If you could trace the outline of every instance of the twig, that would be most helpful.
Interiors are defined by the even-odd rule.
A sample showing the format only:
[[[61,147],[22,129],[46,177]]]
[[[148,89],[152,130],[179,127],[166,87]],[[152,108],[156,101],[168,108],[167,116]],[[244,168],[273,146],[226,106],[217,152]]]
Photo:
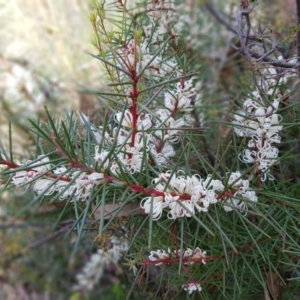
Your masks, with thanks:
[[[206,1],[205,4],[206,9],[215,17],[218,22],[225,26],[228,30],[234,32],[232,33],[238,34],[238,32],[235,28],[225,17],[221,16],[221,15],[214,7],[210,2],[211,1]]]
[[[49,227],[53,226],[53,223],[51,222],[26,222],[24,223],[10,223],[0,224],[0,230],[2,229],[19,228],[25,228],[30,226],[33,227]]]
[[[44,244],[57,238],[61,235],[69,231],[70,227],[71,226],[65,226],[58,230],[53,233],[47,235],[42,238],[35,241],[31,243],[27,246],[27,249],[31,250],[38,247],[43,245]]]
[[[267,41],[260,35],[255,34],[250,36],[250,32],[249,13],[252,11],[242,12],[238,20],[238,29],[230,23],[230,21],[214,8],[210,1],[206,1],[205,4],[206,9],[214,16],[217,21],[223,25],[230,31],[238,35],[241,47],[239,47],[232,45],[233,48],[245,56],[250,62],[253,58],[269,64],[275,67],[283,68],[288,69],[292,69],[297,68],[300,74],[300,31],[297,32],[297,42],[298,58],[296,63],[289,63],[283,60],[273,59],[268,56],[269,55],[276,51],[282,52],[283,47],[278,43],[274,42],[274,36],[271,41]],[[248,40],[257,41],[262,47],[265,45],[271,46],[273,48],[271,50],[264,53],[260,53],[251,49]],[[247,33],[243,32],[241,22],[243,17],[246,17],[247,27]],[[296,0],[297,2],[297,9],[298,23],[300,27],[300,0]]]

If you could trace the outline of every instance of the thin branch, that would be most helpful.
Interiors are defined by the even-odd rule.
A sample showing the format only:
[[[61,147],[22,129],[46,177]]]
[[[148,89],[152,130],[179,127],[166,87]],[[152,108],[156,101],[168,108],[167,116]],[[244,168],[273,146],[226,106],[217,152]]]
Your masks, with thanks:
[[[210,1],[206,1],[205,4],[206,9],[212,14],[219,23],[223,25],[230,31],[236,34],[238,34],[238,32],[234,26],[222,15],[217,11],[211,3]]]
[[[0,230],[15,228],[23,228],[25,229],[27,227],[50,227],[54,225],[54,223],[52,222],[27,222],[23,223],[8,223],[0,224]]]
[[[257,59],[261,61],[269,64],[275,67],[278,67],[288,69],[300,68],[300,31],[297,32],[297,41],[298,59],[296,63],[290,63],[282,60],[274,59],[270,58],[267,54],[271,54],[277,51],[282,52],[283,47],[279,43],[274,41],[274,38],[272,38],[273,41],[269,41],[264,38],[260,35],[255,34],[250,36],[250,31],[249,14],[252,10],[245,12],[246,11],[241,12],[238,18],[238,29],[233,25],[231,23],[224,15],[217,11],[210,1],[206,1],[205,4],[206,9],[213,15],[218,22],[226,27],[230,31],[236,34],[239,38],[240,44],[241,46],[239,47],[232,45],[233,48],[245,56],[250,62],[252,58],[253,59]],[[249,44],[247,44],[248,40],[256,41],[263,47],[265,44],[273,48],[265,53],[260,53],[251,49]],[[245,33],[242,29],[242,18],[246,16],[247,14],[248,18],[246,17],[247,27],[247,32]],[[300,27],[300,0],[296,0],[297,2],[297,8],[298,24]]]

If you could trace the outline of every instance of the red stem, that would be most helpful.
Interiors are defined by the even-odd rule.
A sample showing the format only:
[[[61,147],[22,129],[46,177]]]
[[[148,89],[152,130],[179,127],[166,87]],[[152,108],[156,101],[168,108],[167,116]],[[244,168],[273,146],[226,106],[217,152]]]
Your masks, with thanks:
[[[132,116],[132,130],[131,143],[131,147],[134,147],[135,143],[135,138],[137,131],[137,126],[138,112],[137,105],[139,93],[138,84],[139,80],[139,76],[137,74],[137,34],[135,29],[134,40],[134,64],[131,70],[129,70],[131,74],[131,78],[133,83],[132,88],[131,99],[132,97],[132,105],[130,109]],[[131,158],[133,154],[129,153],[129,158]]]

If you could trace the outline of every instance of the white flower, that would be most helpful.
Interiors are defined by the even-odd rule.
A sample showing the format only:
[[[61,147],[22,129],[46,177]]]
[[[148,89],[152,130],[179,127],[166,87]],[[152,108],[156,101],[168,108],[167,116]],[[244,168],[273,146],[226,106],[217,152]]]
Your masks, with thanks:
[[[154,262],[158,262],[154,264],[156,265],[156,266],[169,263],[169,260],[178,260],[182,258],[184,264],[187,265],[191,265],[195,263],[201,263],[206,264],[206,258],[207,260],[206,251],[203,251],[198,247],[193,250],[193,249],[188,248],[182,253],[180,249],[178,250],[171,251],[169,247],[167,251],[163,250],[150,251],[149,259]]]
[[[191,200],[187,200],[183,201],[173,199],[173,201],[168,201],[170,210],[168,213],[168,218],[171,219],[175,219],[186,216],[186,217],[190,217],[194,215],[195,211],[195,206]]]
[[[16,174],[12,177],[12,181],[14,185],[18,186],[22,186],[32,181],[37,174],[35,171],[27,171],[23,170],[25,171],[21,171],[14,173]]]
[[[180,132],[180,128],[186,124],[185,120],[182,118],[180,118],[176,120],[172,117],[169,117],[161,123],[159,123],[155,126],[157,129],[154,134],[158,138],[163,141],[167,141],[170,143],[176,143],[179,141],[179,137],[178,133]]]
[[[195,95],[195,89],[192,83],[192,80],[188,80],[183,83],[179,82],[180,83],[177,83],[176,91],[172,92],[169,92],[171,91],[165,93],[165,107],[169,109],[169,110],[173,112],[178,110],[186,112],[190,112],[193,110],[192,101]]]
[[[222,192],[224,189],[225,188],[222,182],[223,181],[221,181],[217,179],[216,180],[212,179],[212,175],[209,174],[205,180],[203,180],[203,186],[207,189],[212,189],[213,191],[217,191]]]
[[[89,198],[91,192],[94,186],[98,185],[104,177],[102,173],[97,173],[96,172],[89,174],[89,175],[85,173],[80,174],[80,176],[75,179],[76,188],[76,192],[75,194],[76,200],[80,200],[85,201]]]
[[[249,186],[249,181],[247,180],[243,180],[241,177],[241,173],[238,171],[230,174],[228,183],[236,191],[233,196],[226,199],[225,202],[226,203],[223,207],[226,212],[232,211],[234,206],[237,209],[244,211],[247,213],[248,209],[248,205],[252,202],[257,202],[257,197],[255,191],[252,191]],[[230,205],[225,205],[228,204]]]
[[[157,58],[161,61],[160,64],[160,74],[164,79],[164,76],[168,75],[172,73],[175,73],[174,76],[180,76],[181,73],[182,75],[182,71],[179,67],[178,64],[175,59],[170,59],[166,60],[164,59],[160,59],[160,57]]]
[[[112,235],[110,239],[112,246],[107,252],[102,249],[98,249],[97,253],[93,254],[90,259],[86,264],[83,269],[81,273],[76,276],[78,284],[72,288],[75,290],[92,290],[96,284],[100,281],[107,267],[111,264],[117,264],[120,259],[124,253],[128,250],[128,242],[126,237],[122,238]]]
[[[163,202],[164,198],[163,196],[160,196],[156,197],[147,197],[143,199],[142,200],[140,205],[142,209],[144,209],[146,214],[149,214],[151,211],[151,205],[152,207],[152,218],[153,220],[157,220],[161,217],[163,209],[168,206],[168,204]]]
[[[124,170],[126,172],[130,171],[133,175],[133,173],[141,171],[142,167],[143,157],[144,153],[147,155],[147,153],[142,151],[144,150],[142,149],[138,149],[142,146],[138,143],[138,148],[134,147],[130,147],[127,143],[122,149],[122,153],[121,151],[117,156],[121,164],[125,167]],[[148,151],[147,148],[146,151]]]
[[[81,273],[76,276],[78,283],[74,288],[74,290],[92,290],[95,285],[100,279],[103,275],[106,266],[109,261],[109,257],[107,253],[102,249],[99,249],[96,253],[91,256],[90,261],[88,261],[84,267],[84,268]]]
[[[42,194],[46,196],[53,194],[56,190],[56,187],[53,179],[48,179],[40,178],[36,180],[33,187],[34,191],[38,194]]]
[[[171,253],[170,249],[168,249],[168,252],[163,251],[165,250],[150,251],[150,254],[149,259],[152,261],[159,261],[154,265],[158,266],[163,264],[162,260],[168,259],[170,257]]]
[[[150,114],[140,113],[137,120],[137,129],[140,130],[147,130],[151,128],[152,126],[152,116]]]
[[[252,150],[245,149],[242,154],[242,156],[239,155],[240,160],[246,163],[254,163],[255,161],[256,155],[256,151]]]
[[[175,109],[176,103],[177,105],[177,100],[175,96],[169,92],[166,92],[164,96],[165,107],[169,109],[170,111],[174,111]]]
[[[228,178],[228,174],[229,176],[228,184],[231,185],[232,185],[233,188],[240,187],[242,185],[243,185],[242,175],[240,171],[235,171],[237,172],[228,173],[226,174]]]
[[[135,135],[134,144],[134,148],[138,151],[143,150],[145,147],[146,152],[150,151],[149,150],[148,144],[151,137],[151,136],[146,133],[141,132],[137,132]]]
[[[56,186],[56,191],[60,194],[59,199],[60,200],[64,200],[71,196],[74,196],[76,189],[77,189],[76,184],[70,184],[70,182],[60,180],[56,183],[55,188]]]
[[[61,166],[57,167],[57,168],[53,170],[54,174],[55,174],[59,175],[67,172],[67,168],[64,166]]]
[[[156,113],[158,119],[160,123],[162,123],[168,119],[169,117],[170,119],[171,113],[169,110],[165,109],[159,109]]]
[[[110,152],[106,150],[102,150],[100,153],[99,150],[100,146],[95,146],[95,151],[94,160],[99,163],[102,164],[102,169],[106,170],[109,166],[109,159],[107,157],[109,153]],[[104,161],[104,165],[103,163]]]
[[[166,142],[160,142],[158,138],[153,137],[152,142],[153,140],[153,144],[151,146],[150,150],[156,161],[158,165],[163,165],[167,163],[170,157],[174,157],[176,153],[175,152],[173,147],[170,143]],[[162,147],[160,146],[163,145]]]
[[[195,282],[189,282],[189,283],[182,286],[184,290],[188,292],[190,294],[191,294],[196,291],[199,291],[199,293],[202,289],[199,283]]]
[[[238,194],[237,193],[233,197],[228,198],[225,202],[230,205],[224,205],[223,207],[226,212],[229,212],[233,210],[233,208],[234,208],[247,212],[248,208],[247,203],[240,199],[234,197]]]
[[[184,253],[183,257],[185,258],[189,258],[189,260],[184,262],[186,263],[184,264],[193,264],[196,262],[200,262],[204,264],[206,264],[206,260],[207,256],[206,257],[207,252],[206,251],[202,251],[199,247],[196,247],[194,250],[189,248],[188,247]]]
[[[45,174],[49,171],[51,170],[51,165],[49,162],[49,158],[44,156],[39,156],[37,161],[33,162],[30,160],[21,166],[23,167],[28,166],[28,170],[24,170],[14,173],[16,174],[12,177],[12,181],[14,185],[18,186],[22,186],[27,184],[31,182],[36,177],[39,175]]]
[[[132,122],[133,118],[131,113],[128,109],[123,113],[124,112],[119,112],[115,114],[114,118],[115,122],[116,122],[127,128],[132,128],[133,124]]]
[[[127,143],[131,140],[130,139],[131,134],[127,131],[126,130],[121,128],[119,130],[117,127],[113,129],[113,136],[116,138],[118,146],[119,145],[124,145],[122,144]]]
[[[133,174],[141,171],[143,158],[143,153],[136,150],[136,151],[133,152],[131,158],[129,160],[129,168],[131,173]]]

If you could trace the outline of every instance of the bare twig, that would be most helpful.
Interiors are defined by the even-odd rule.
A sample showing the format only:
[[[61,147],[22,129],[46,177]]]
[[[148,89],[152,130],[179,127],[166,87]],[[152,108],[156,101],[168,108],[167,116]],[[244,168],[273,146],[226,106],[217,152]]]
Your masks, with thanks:
[[[60,229],[41,238],[37,240],[36,240],[28,245],[27,244],[27,249],[34,249],[40,246],[41,246],[46,243],[56,239],[57,238],[63,234],[69,231],[70,230],[70,226],[65,226]]]
[[[53,226],[53,223],[51,222],[27,222],[23,223],[8,223],[0,224],[0,230],[10,229],[14,228],[18,228],[35,227],[49,227]]]
[[[280,42],[276,42],[274,35],[270,37],[271,41],[270,41],[260,34],[256,34],[250,35],[251,25],[249,15],[251,13],[252,9],[248,11],[243,11],[239,13],[238,18],[237,27],[233,25],[229,20],[229,18],[217,11],[210,1],[206,1],[205,4],[206,9],[215,17],[217,21],[223,25],[230,31],[236,34],[239,38],[240,46],[231,45],[232,47],[240,53],[244,55],[250,62],[254,60],[270,64],[271,66],[287,69],[297,69],[300,74],[300,31],[297,32],[297,42],[298,58],[297,62],[293,63],[288,62],[284,60],[274,59],[269,56],[276,51],[282,52],[283,47],[281,46]],[[257,45],[261,45],[265,53],[261,53],[256,51],[252,49],[252,44],[248,44],[249,40],[255,41]],[[296,0],[297,2],[297,8],[298,24],[300,27],[300,0]],[[244,32],[242,25],[243,18],[246,22],[246,32]],[[268,46],[272,49],[266,50],[266,46]]]
[[[236,34],[238,34],[238,32],[234,26],[229,22],[225,16],[220,14],[214,7],[211,3],[211,1],[206,1],[205,4],[206,9],[215,17],[217,21],[223,25],[230,31]]]
[[[73,226],[76,221],[76,220],[72,219],[71,219],[60,222],[58,225],[58,230],[55,231],[46,235],[41,238],[34,241],[28,245],[27,244],[27,249],[33,249],[43,245],[44,244],[57,238],[61,235],[68,232]],[[12,223],[0,224],[0,230],[3,229],[15,229],[19,228],[21,229],[25,229],[29,227],[37,227],[41,228],[48,227],[52,227],[56,224],[52,222],[25,222],[21,223]],[[87,219],[85,222],[88,225],[92,223],[92,220]]]

